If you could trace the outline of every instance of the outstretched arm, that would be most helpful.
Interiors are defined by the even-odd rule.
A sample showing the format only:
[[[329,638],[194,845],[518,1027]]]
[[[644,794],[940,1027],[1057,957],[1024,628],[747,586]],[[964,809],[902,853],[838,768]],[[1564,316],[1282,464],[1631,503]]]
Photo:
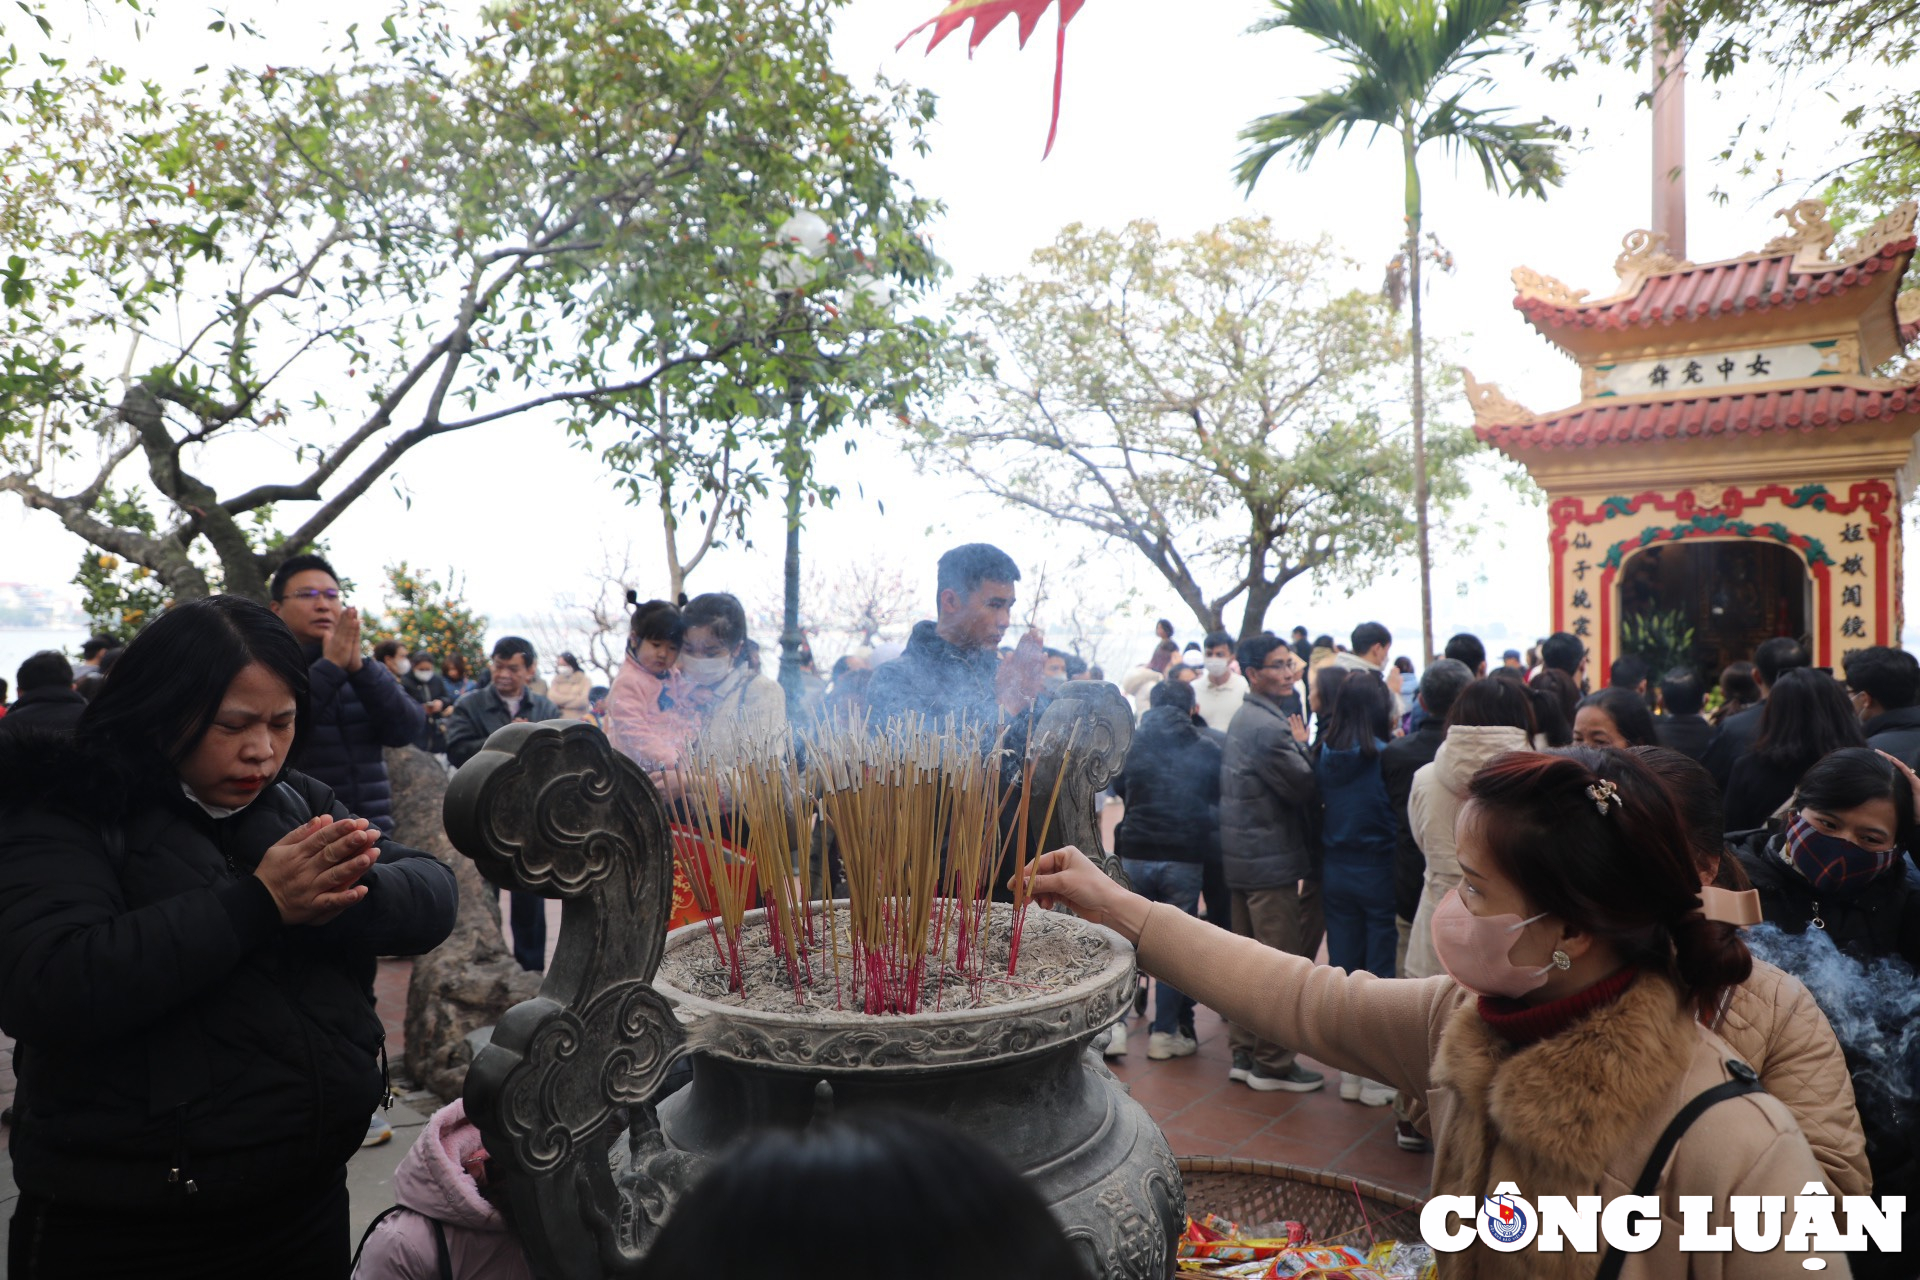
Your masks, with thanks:
[[[1395,980],[1345,973],[1232,934],[1121,888],[1075,848],[1045,853],[1036,864],[1032,895],[1041,906],[1066,905],[1082,918],[1107,925],[1137,944],[1140,966],[1233,1021],[1335,1067],[1420,1095],[1428,1089],[1432,1046],[1443,1024],[1465,997],[1449,979]]]

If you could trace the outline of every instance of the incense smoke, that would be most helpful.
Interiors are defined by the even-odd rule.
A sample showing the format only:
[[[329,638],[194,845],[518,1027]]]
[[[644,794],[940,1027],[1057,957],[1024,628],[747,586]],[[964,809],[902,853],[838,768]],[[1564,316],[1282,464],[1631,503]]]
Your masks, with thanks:
[[[1898,957],[1880,957],[1867,964],[1841,953],[1824,930],[1810,929],[1800,934],[1788,934],[1768,923],[1748,929],[1745,936],[1752,953],[1798,977],[1808,988],[1827,1017],[1847,1057],[1860,1112],[1887,1113],[1903,1110],[1920,1094],[1920,987],[1913,968]]]

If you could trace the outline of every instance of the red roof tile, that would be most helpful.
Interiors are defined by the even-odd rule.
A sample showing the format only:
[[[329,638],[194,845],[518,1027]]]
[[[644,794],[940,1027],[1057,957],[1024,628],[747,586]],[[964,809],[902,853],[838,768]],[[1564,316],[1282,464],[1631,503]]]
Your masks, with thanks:
[[[1912,235],[1885,245],[1875,254],[1854,265],[1810,271],[1795,271],[1793,253],[1709,264],[1648,278],[1634,296],[1609,302],[1562,305],[1522,295],[1513,304],[1539,329],[1572,327],[1624,329],[1792,306],[1837,293],[1881,272],[1902,272],[1917,243]]]
[[[1506,450],[1588,448],[1666,438],[1711,438],[1721,435],[1837,427],[1857,421],[1881,419],[1904,413],[1920,414],[1920,385],[1874,390],[1837,385],[1699,396],[1695,398],[1654,401],[1600,400],[1518,424],[1476,426],[1476,432],[1484,442]]]

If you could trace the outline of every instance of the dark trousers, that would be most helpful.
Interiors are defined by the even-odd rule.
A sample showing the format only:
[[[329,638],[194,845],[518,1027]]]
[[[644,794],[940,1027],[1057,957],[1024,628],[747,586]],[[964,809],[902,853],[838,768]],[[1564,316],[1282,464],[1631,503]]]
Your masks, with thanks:
[[[1195,914],[1203,878],[1201,864],[1165,861],[1151,861],[1128,858],[1122,861],[1135,892],[1153,902],[1165,903],[1189,915]],[[1178,1030],[1191,1001],[1164,979],[1156,979],[1155,1011],[1151,1026],[1153,1032],[1172,1034]]]
[[[1214,926],[1231,932],[1233,928],[1232,902],[1231,893],[1225,881],[1223,861],[1216,851],[1203,864],[1203,884],[1202,893],[1205,907],[1200,916]]]
[[[88,1206],[21,1193],[10,1226],[7,1273],[12,1280],[264,1280],[347,1280],[350,1256],[348,1199],[344,1167],[315,1189],[240,1209],[207,1210],[183,1196],[174,1207],[132,1209]]]
[[[1324,931],[1321,903],[1321,885],[1311,880],[1280,888],[1232,891],[1234,932],[1276,949],[1312,960],[1317,955]],[[1295,1051],[1262,1038],[1238,1024],[1230,1024],[1231,1049],[1250,1053],[1262,1076],[1284,1076],[1295,1066]]]
[[[546,897],[523,891],[511,891],[509,916],[513,956],[524,971],[542,972],[546,962]]]
[[[1329,964],[1355,974],[1363,970],[1383,978],[1396,977],[1395,961],[1399,938],[1393,902],[1393,857],[1391,852],[1377,855],[1329,853],[1324,861],[1322,891]]]

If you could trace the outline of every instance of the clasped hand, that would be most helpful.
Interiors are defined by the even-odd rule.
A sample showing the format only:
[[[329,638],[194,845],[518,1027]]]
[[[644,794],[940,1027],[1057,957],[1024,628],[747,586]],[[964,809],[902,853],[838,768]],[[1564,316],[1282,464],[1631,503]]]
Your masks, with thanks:
[[[338,820],[322,815],[295,829],[264,853],[254,873],[270,892],[283,922],[289,925],[318,925],[331,921],[367,895],[369,888],[358,883],[377,860],[380,832],[363,819]]]

